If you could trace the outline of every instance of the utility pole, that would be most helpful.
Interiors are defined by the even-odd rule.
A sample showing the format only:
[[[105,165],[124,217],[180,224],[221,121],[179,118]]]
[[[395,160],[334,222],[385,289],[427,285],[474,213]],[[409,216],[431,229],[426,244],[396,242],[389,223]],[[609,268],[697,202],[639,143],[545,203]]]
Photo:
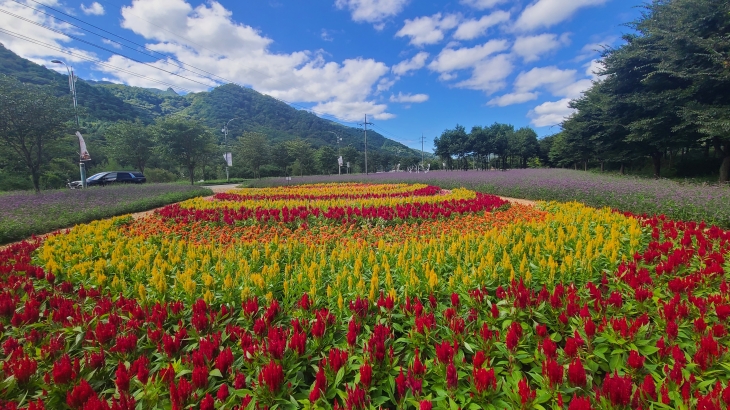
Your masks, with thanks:
[[[231,119],[227,122],[222,130],[224,134],[224,147],[225,151],[224,156],[225,163],[226,181],[228,184],[229,180],[229,161],[230,159],[232,164],[232,160],[229,156],[227,139],[228,131],[228,126],[230,122],[238,118],[237,117]]]
[[[424,144],[425,138],[422,133],[421,141],[422,145],[422,157],[421,168],[424,169],[425,169],[424,158]]]
[[[52,60],[51,63],[64,65],[67,69],[68,74],[70,91],[72,95],[74,109],[77,128],[76,134],[79,140],[80,146],[80,159],[79,164],[81,183],[83,189],[87,189],[86,169],[85,162],[90,160],[83,138],[80,133],[80,125],[78,113],[76,88],[75,84],[76,82],[76,78],[72,67],[69,67],[64,61],[58,60]]]
[[[358,125],[362,125],[364,126],[364,130],[365,150],[365,169],[366,175],[368,174],[367,153],[367,125],[373,125],[373,123],[369,123],[367,120],[367,114],[365,114],[365,122]]]

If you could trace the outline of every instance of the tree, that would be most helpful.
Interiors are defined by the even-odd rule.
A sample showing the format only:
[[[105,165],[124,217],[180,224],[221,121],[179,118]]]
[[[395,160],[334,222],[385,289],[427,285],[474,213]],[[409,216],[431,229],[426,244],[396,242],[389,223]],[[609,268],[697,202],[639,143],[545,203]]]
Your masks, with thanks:
[[[520,166],[526,169],[528,160],[529,159],[538,155],[539,151],[539,146],[537,138],[537,133],[532,129],[528,127],[524,127],[516,130],[513,137],[514,145],[512,148],[513,153],[520,158]]]
[[[157,144],[164,155],[176,162],[187,170],[189,174],[191,185],[194,185],[194,171],[206,157],[215,151],[214,137],[211,132],[198,121],[177,116],[173,116],[157,120],[155,127],[155,137]]]
[[[16,154],[30,173],[34,188],[36,192],[40,192],[40,178],[43,170],[51,160],[47,147],[54,142],[64,137],[68,129],[66,123],[73,115],[73,111],[67,99],[55,97],[52,90],[46,87],[24,84],[5,76],[0,76],[0,139],[4,145]]]
[[[246,132],[239,138],[237,143],[234,148],[240,161],[243,163],[243,166],[250,168],[253,172],[255,178],[260,178],[260,167],[270,162],[270,149],[267,140],[266,134],[255,132]]]
[[[314,166],[313,150],[309,142],[301,139],[297,139],[284,142],[284,146],[290,158],[294,160],[294,162],[290,164],[293,168],[295,163],[298,173],[303,176],[306,173],[310,173]]]
[[[322,174],[328,174],[336,173],[338,169],[338,165],[337,160],[338,160],[337,153],[333,147],[327,146],[323,146],[314,152],[314,161],[316,165],[318,172]]]
[[[145,166],[152,156],[155,148],[153,134],[152,130],[140,122],[121,121],[114,124],[109,127],[106,132],[106,139],[111,149],[112,157],[118,161],[121,165],[130,165],[144,173]]]

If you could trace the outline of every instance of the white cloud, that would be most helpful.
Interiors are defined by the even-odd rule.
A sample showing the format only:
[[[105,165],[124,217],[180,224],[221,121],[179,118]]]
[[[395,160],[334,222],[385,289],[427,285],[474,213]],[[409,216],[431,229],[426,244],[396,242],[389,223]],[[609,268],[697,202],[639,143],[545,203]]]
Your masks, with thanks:
[[[508,0],[460,0],[460,3],[465,5],[479,10],[483,10],[491,8],[498,4],[506,2]]]
[[[400,91],[397,96],[395,95],[391,95],[390,100],[391,102],[408,103],[422,103],[428,101],[429,97],[427,94],[402,94]]]
[[[565,98],[558,101],[548,102],[541,104],[529,111],[528,116],[531,120],[531,124],[537,127],[542,127],[556,125],[561,123],[575,111],[568,106],[571,99],[569,98]]]
[[[546,34],[548,33],[532,36],[521,36],[516,39],[512,49],[514,53],[522,57],[525,62],[530,62],[539,60],[540,56],[569,43],[569,36],[567,33],[562,35],[559,37],[555,34]]]
[[[320,36],[322,40],[330,42],[332,42],[334,39],[331,34],[331,32],[326,29],[322,29],[321,32]]]
[[[473,89],[484,91],[487,94],[491,94],[503,88],[506,84],[505,79],[513,71],[513,65],[508,54],[500,54],[490,59],[480,62],[474,67],[471,78],[463,81],[456,84],[457,87]]]
[[[511,105],[518,104],[537,99],[538,94],[534,92],[517,92],[503,95],[499,97],[493,99],[488,102],[488,105],[494,106],[498,106],[502,107]]]
[[[444,32],[457,26],[459,22],[459,16],[453,14],[442,16],[440,12],[432,16],[419,17],[412,20],[405,20],[404,26],[396,33],[396,37],[410,37],[410,44],[417,46],[421,46],[427,44],[434,44],[440,42],[444,37]]]
[[[102,41],[103,43],[111,46],[118,49],[120,49],[123,47],[117,42],[115,42],[105,38],[103,38]]]
[[[362,21],[372,23],[376,23],[400,13],[410,0],[336,0],[335,4],[338,9],[349,9],[353,20],[358,22]]]
[[[392,119],[396,115],[386,112],[388,106],[384,104],[379,104],[369,101],[352,102],[340,101],[332,101],[318,104],[312,108],[313,111],[329,113],[345,120],[353,122],[360,121],[364,118],[364,114],[367,113],[369,119],[383,120]]]
[[[104,7],[99,3],[97,2],[93,2],[90,6],[86,6],[82,3],[80,7],[83,13],[87,15],[104,15],[105,13]]]
[[[508,42],[505,40],[491,40],[483,44],[469,48],[464,48],[456,49],[446,48],[442,50],[435,60],[430,63],[429,67],[432,71],[436,71],[442,73],[472,67],[489,55],[506,50],[508,47]]]
[[[376,89],[377,93],[379,93],[383,91],[386,91],[392,87],[396,82],[396,80],[383,77],[378,83]]]
[[[173,55],[179,60],[221,77],[250,86],[258,91],[286,101],[316,103],[314,110],[346,119],[360,118],[365,112],[381,120],[393,117],[387,111],[387,105],[371,101],[377,90],[383,91],[393,85],[382,78],[391,70],[388,66],[372,59],[356,58],[339,62],[326,61],[322,52],[298,51],[290,53],[274,53],[269,48],[273,41],[251,27],[235,22],[231,12],[215,1],[204,3],[194,8],[184,0],[133,0],[131,6],[122,8],[122,26],[146,38],[149,48]],[[187,89],[200,90],[213,85],[211,80],[199,77],[200,85],[124,59],[113,63],[153,78],[177,84]],[[143,86],[158,86],[154,83],[142,84],[146,81],[122,73],[99,67],[98,69],[126,83]],[[165,65],[167,70],[195,79],[194,74],[179,69],[176,65],[160,61],[154,64]],[[145,15],[144,20],[135,17]]]
[[[508,21],[510,17],[510,13],[505,11],[496,11],[488,15],[483,16],[479,20],[473,19],[468,20],[461,23],[454,34],[454,38],[461,40],[470,40],[482,36],[488,28],[503,22]]]
[[[528,71],[521,72],[514,81],[514,88],[512,92],[490,100],[488,104],[502,107],[515,104],[518,104],[536,99],[539,95],[538,90],[545,89],[554,96],[563,98],[572,99],[580,97],[583,92],[592,86],[592,79],[582,78],[578,78],[578,74],[577,70],[563,70],[554,66],[534,68]]]
[[[418,70],[424,67],[426,59],[429,57],[429,53],[425,52],[420,52],[412,58],[401,62],[392,67],[392,72],[399,76],[404,75],[408,72]]]
[[[86,60],[80,57],[92,58],[95,54],[72,47],[68,47],[64,44],[72,41],[72,39],[62,34],[47,29],[4,13],[0,13],[0,27],[6,30],[56,48],[71,51],[71,55],[4,33],[0,31],[0,42],[7,48],[22,57],[65,74],[67,69],[61,65],[51,64],[49,60],[60,59],[68,63],[82,62]],[[36,23],[42,24],[63,32],[72,32],[73,27],[65,23],[60,22],[48,16],[10,0],[0,0],[0,5],[3,9]],[[45,4],[52,6],[61,6],[56,0],[45,1]]]
[[[600,60],[594,59],[587,64],[586,75],[590,77],[594,80],[598,80],[602,77],[597,74],[606,67],[604,65]]]
[[[571,17],[579,8],[604,4],[607,0],[537,0],[525,8],[521,15],[515,23],[515,28],[524,31],[528,31],[543,27],[547,28],[557,24]]]
[[[516,92],[529,92],[544,86],[555,95],[566,96],[564,90],[576,81],[577,70],[561,70],[554,66],[547,67],[537,67],[525,72],[521,72],[516,79],[514,84]]]

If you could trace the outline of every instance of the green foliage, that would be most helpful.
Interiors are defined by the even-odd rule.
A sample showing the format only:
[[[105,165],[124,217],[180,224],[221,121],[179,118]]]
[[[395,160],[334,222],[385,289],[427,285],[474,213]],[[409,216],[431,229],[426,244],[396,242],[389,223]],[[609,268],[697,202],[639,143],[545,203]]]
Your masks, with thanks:
[[[114,124],[106,130],[106,138],[109,142],[112,157],[118,161],[122,166],[131,166],[143,173],[147,163],[153,155],[154,148],[153,131],[151,128],[144,125],[139,121],[135,122],[123,121]]]
[[[580,98],[571,103],[571,107],[577,110],[563,125],[566,147],[555,159],[559,163],[569,163],[595,161],[623,164],[644,157],[652,158],[655,178],[660,176],[663,159],[672,159],[676,152],[702,151],[708,143],[721,158],[720,181],[730,180],[730,40],[730,3],[712,0],[655,0],[646,4],[641,17],[630,25],[637,33],[624,36],[625,44],[604,52],[602,78]]]
[[[187,170],[191,185],[194,185],[194,172],[196,168],[204,163],[216,150],[212,133],[198,121],[177,116],[160,118],[156,123],[154,129],[155,138],[159,150],[161,154],[183,167]]]
[[[463,126],[458,125],[452,130],[447,130],[434,140],[435,154],[441,158],[449,169],[460,168],[465,170],[473,167],[485,169],[491,166],[505,168],[511,165],[526,168],[530,158],[540,155],[540,145],[538,141],[536,132],[530,128],[524,127],[516,131],[512,125],[495,123],[488,127],[474,126],[468,134]],[[500,162],[494,163],[494,157],[498,158]]]
[[[240,161],[242,165],[241,168],[249,168],[252,172],[254,178],[260,178],[260,167],[270,162],[270,148],[265,134],[256,132],[246,132],[238,140],[234,148],[237,157],[233,159],[234,163]]]
[[[48,149],[54,142],[62,138],[67,132],[66,122],[74,114],[66,102],[55,96],[47,86],[39,86],[21,83],[15,79],[5,76],[0,76],[0,139],[6,149],[16,156],[30,174],[34,189],[39,192],[41,175],[48,167],[52,154]]]
[[[177,181],[179,179],[177,175],[167,170],[158,168],[147,168],[144,173],[148,183],[164,183]]]

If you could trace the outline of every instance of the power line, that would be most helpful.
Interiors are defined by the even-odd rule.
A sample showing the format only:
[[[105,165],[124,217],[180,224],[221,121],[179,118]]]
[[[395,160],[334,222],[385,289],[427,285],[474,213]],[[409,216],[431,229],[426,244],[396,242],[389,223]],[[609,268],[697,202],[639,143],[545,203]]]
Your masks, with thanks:
[[[129,74],[133,76],[157,83],[163,85],[176,88],[183,91],[190,92],[194,91],[168,83],[133,72],[123,68],[114,66],[96,59],[75,53],[71,51],[60,48],[54,46],[9,30],[0,28],[0,32],[4,32],[6,34],[31,43],[56,51],[103,66]]]
[[[78,41],[141,64],[207,87],[211,87],[211,85],[184,76],[133,58],[98,45],[37,22],[28,19],[0,8],[0,11],[26,22],[36,25]],[[210,80],[215,84],[219,82],[207,76],[186,68],[190,67],[233,84],[245,87],[235,82],[183,62],[169,55],[157,52],[135,42],[115,34],[37,1],[31,0],[36,3],[109,34],[167,58],[181,65],[176,68],[187,71]],[[11,0],[17,3],[70,25],[100,37],[106,40],[141,53],[150,57],[157,58],[153,55],[148,54],[92,31],[69,22],[51,14],[22,3],[16,0]],[[273,98],[291,106],[300,108],[320,116],[333,118],[339,122],[352,124],[353,122],[338,117],[334,115],[318,112],[309,108],[274,97]],[[190,90],[175,86],[115,67],[119,71],[134,75],[138,77],[148,79],[160,84],[164,84],[184,91],[191,92]],[[188,39],[156,25],[146,20],[142,19],[155,26],[197,45]],[[114,67],[97,60],[85,59],[103,66]],[[397,141],[397,137],[378,127],[392,138]],[[272,77],[254,69],[249,70],[263,74],[267,79]],[[23,38],[27,41],[38,41],[34,39]],[[199,44],[200,48],[208,49]],[[67,54],[70,52],[61,51]]]

